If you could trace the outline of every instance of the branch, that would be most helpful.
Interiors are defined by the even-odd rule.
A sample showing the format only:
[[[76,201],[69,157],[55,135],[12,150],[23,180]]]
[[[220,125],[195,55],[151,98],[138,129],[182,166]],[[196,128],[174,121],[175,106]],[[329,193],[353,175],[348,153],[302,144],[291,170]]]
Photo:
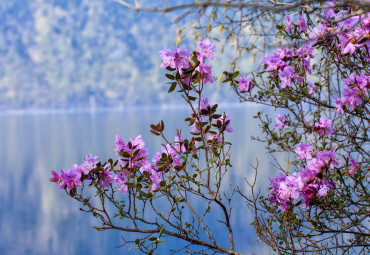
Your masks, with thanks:
[[[149,7],[140,5],[137,0],[135,2],[135,4],[131,4],[126,1],[122,0],[113,0],[118,3],[130,9],[137,11],[159,12],[164,13],[170,12],[183,9],[202,9],[210,7],[219,7],[239,9],[247,8],[258,9],[262,11],[282,12],[294,9],[300,7],[313,11],[315,10],[308,5],[311,4],[318,3],[322,1],[314,0],[306,0],[298,1],[295,3],[287,3],[276,1],[270,1],[263,3],[256,1],[250,1],[246,2],[240,1],[223,1],[225,2],[217,1],[207,1],[184,4],[175,5],[169,6],[167,2],[168,1],[164,1],[165,7],[162,8],[158,7]],[[331,8],[336,7],[344,7],[348,6],[353,7],[357,9],[362,9],[362,11],[357,12],[357,15],[365,12],[370,9],[370,2],[368,1],[357,2],[346,0],[348,1],[343,1],[343,4],[337,3],[333,6],[325,6],[315,7],[315,9]],[[327,18],[323,17],[325,20]]]
[[[196,245],[200,245],[224,252],[228,254],[235,255],[242,255],[240,253],[226,249],[217,245],[212,244],[205,241],[200,240],[191,238],[186,235],[175,233],[165,230],[163,230],[163,233],[186,241],[191,243],[192,244]],[[159,233],[161,229],[148,229],[150,230],[142,229],[136,229],[121,227],[111,224],[107,225],[109,226],[101,227],[93,227],[96,229],[101,231],[109,229],[114,229],[123,231],[127,232],[144,233],[151,233],[149,234]]]

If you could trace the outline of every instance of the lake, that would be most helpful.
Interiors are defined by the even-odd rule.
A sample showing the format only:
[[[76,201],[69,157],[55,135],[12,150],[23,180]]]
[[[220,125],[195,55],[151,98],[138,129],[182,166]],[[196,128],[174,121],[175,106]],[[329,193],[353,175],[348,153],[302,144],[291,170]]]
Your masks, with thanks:
[[[122,242],[123,233],[113,230],[99,232],[91,228],[96,222],[94,217],[79,210],[80,204],[69,197],[54,184],[49,181],[52,170],[69,169],[74,162],[80,164],[88,152],[98,156],[103,161],[116,155],[113,149],[116,134],[120,135],[126,140],[141,134],[149,151],[149,158],[159,150],[164,141],[150,134],[149,129],[150,124],[155,124],[162,119],[165,123],[165,133],[168,138],[173,139],[177,128],[183,129],[183,136],[190,129],[183,123],[189,112],[181,107],[173,108],[164,108],[150,107],[145,109],[137,108],[120,111],[107,111],[30,114],[3,114],[0,118],[0,157],[1,167],[0,190],[1,203],[0,218],[0,254],[134,254],[140,254],[135,250],[127,251],[129,247],[117,248]],[[262,143],[251,141],[251,135],[259,135],[258,123],[253,117],[259,108],[239,104],[237,107],[221,107],[222,111],[232,116],[231,124],[234,130],[227,138],[233,145],[231,161],[233,168],[225,179],[225,183],[231,183],[247,190],[244,178],[251,179],[254,173],[250,165],[258,158],[260,163],[258,181],[258,185],[266,195],[267,177],[276,175],[276,171],[270,163],[271,159],[266,153]],[[231,221],[235,228],[236,249],[246,254],[265,254],[264,248],[256,243],[254,228],[250,226],[252,218],[244,202],[240,200],[234,206]],[[171,239],[158,253],[165,254],[168,247],[176,247],[176,243]],[[222,239],[225,232],[219,232],[215,237]]]

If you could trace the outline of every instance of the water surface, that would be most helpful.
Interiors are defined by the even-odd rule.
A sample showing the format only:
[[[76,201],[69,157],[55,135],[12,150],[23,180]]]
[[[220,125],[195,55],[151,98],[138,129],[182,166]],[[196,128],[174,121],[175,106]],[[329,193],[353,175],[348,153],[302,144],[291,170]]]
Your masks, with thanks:
[[[149,125],[163,119],[165,123],[165,133],[171,140],[176,135],[176,128],[184,128],[183,135],[188,129],[183,120],[189,113],[183,109],[153,109],[113,112],[108,111],[89,113],[16,115],[0,116],[0,157],[1,167],[0,190],[1,205],[0,216],[0,254],[126,254],[129,247],[115,248],[121,244],[123,233],[114,230],[99,232],[90,227],[97,223],[95,218],[78,210],[80,204],[69,197],[54,184],[49,181],[51,170],[69,169],[73,163],[80,163],[87,153],[98,155],[102,161],[116,154],[113,150],[115,135],[119,134],[126,140],[141,134],[149,150],[150,157],[160,149],[163,140],[150,134]],[[250,166],[258,157],[260,164],[259,185],[262,190],[266,189],[268,176],[274,175],[275,171],[270,164],[263,144],[251,141],[250,137],[259,133],[258,123],[252,117],[256,112],[257,108],[241,107],[243,108],[222,109],[232,116],[232,125],[234,132],[227,137],[233,143],[232,154],[233,170],[225,179],[226,183],[231,183],[247,190],[244,178],[253,178],[253,172]],[[252,218],[244,203],[240,199],[234,206],[234,213],[231,219],[235,229],[236,249],[247,254],[264,254],[264,247],[253,244],[256,240],[253,229],[250,225]],[[166,255],[165,248],[177,246],[173,239],[159,252]],[[220,231],[218,238],[222,239],[225,232]],[[134,249],[127,254],[139,254]]]

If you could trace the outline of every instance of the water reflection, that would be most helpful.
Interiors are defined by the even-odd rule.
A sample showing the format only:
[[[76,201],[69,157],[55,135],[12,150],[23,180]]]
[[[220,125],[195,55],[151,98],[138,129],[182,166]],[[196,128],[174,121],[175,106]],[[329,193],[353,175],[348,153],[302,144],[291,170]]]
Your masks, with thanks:
[[[122,112],[97,112],[93,114],[88,113],[39,115],[1,116],[0,137],[0,157],[1,167],[0,190],[1,205],[0,216],[0,254],[126,254],[127,248],[114,248],[122,243],[120,231],[111,231],[99,232],[91,228],[95,223],[95,218],[79,211],[79,203],[69,198],[53,184],[49,182],[50,171],[70,167],[73,162],[80,163],[87,153],[97,154],[103,160],[114,156],[113,145],[116,133],[127,139],[141,134],[149,149],[150,156],[160,150],[162,140],[149,133],[149,125],[163,119],[166,124],[165,133],[171,138],[175,136],[177,128],[187,129],[183,120],[188,114],[187,110],[167,110],[153,110]],[[227,138],[233,143],[232,158],[233,172],[225,178],[225,182],[246,187],[243,178],[250,178],[254,175],[250,165],[258,157],[260,164],[259,185],[262,190],[266,189],[267,177],[275,173],[269,164],[269,159],[265,152],[263,144],[251,141],[249,136],[258,134],[258,125],[252,117],[257,109],[253,108],[223,109],[232,116],[232,125],[235,131]],[[248,254],[254,250],[257,254],[263,254],[263,247],[252,244],[255,239],[253,229],[249,225],[252,218],[245,205],[237,200],[231,220],[236,229],[235,238],[237,248]],[[170,242],[167,246],[175,247],[176,242]],[[220,231],[218,239],[225,232]],[[133,250],[128,254],[138,254]]]

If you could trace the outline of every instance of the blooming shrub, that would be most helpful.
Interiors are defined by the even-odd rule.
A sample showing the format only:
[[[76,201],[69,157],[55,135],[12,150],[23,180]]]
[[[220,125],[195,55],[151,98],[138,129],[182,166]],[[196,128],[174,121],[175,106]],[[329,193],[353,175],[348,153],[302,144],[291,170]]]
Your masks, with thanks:
[[[367,254],[369,240],[369,125],[370,113],[368,108],[370,83],[369,55],[370,37],[370,14],[352,15],[350,8],[333,8],[329,6],[321,11],[322,18],[318,20],[307,19],[308,15],[286,16],[286,24],[277,26],[281,35],[287,38],[290,43],[263,57],[261,71],[241,77],[239,72],[223,72],[224,83],[229,83],[242,100],[271,106],[280,111],[275,116],[263,115],[262,110],[254,117],[260,121],[264,137],[256,138],[264,142],[271,153],[288,153],[293,159],[284,167],[278,162],[275,167],[282,171],[275,178],[269,178],[270,187],[268,197],[261,196],[255,189],[255,184],[249,183],[251,194],[247,195],[239,188],[232,188],[229,196],[224,193],[220,184],[227,171],[231,168],[229,148],[230,144],[225,140],[225,132],[232,132],[231,117],[217,112],[217,104],[211,105],[203,94],[205,84],[215,82],[211,66],[205,62],[214,59],[215,46],[207,39],[198,42],[196,51],[192,52],[183,45],[173,50],[166,47],[159,54],[162,60],[161,67],[170,71],[165,76],[170,80],[169,93],[177,89],[193,112],[185,121],[191,126],[190,138],[183,137],[179,130],[172,143],[163,135],[164,121],[151,125],[151,134],[162,137],[166,143],[150,162],[145,144],[141,137],[131,138],[127,143],[117,134],[115,148],[118,159],[102,162],[89,154],[81,165],[72,165],[71,170],[61,170],[60,174],[53,171],[51,180],[67,191],[74,198],[82,202],[89,212],[100,218],[102,225],[98,230],[113,229],[144,234],[133,241],[126,241],[144,253],[152,254],[164,237],[174,237],[187,241],[186,250],[192,245],[198,245],[215,252],[236,254],[231,223],[230,224],[232,194],[238,194],[243,198],[254,217],[253,222],[258,238],[279,254],[313,253],[324,254],[353,252]],[[211,206],[223,211],[223,218],[214,221],[225,225],[228,232],[229,248],[221,247],[212,235],[212,226],[204,225],[204,218],[210,213]],[[94,187],[102,205],[98,207],[83,195],[84,185]],[[105,206],[105,201],[109,201],[117,210],[126,227],[121,227],[114,222]],[[204,201],[206,208],[196,209],[192,206],[190,196]],[[185,220],[185,209],[193,215],[192,224]],[[147,210],[155,215],[155,219],[145,217]],[[122,192],[125,200],[114,195],[118,191]],[[157,201],[165,201],[167,205],[158,207]],[[200,167],[201,158],[206,166]]]

